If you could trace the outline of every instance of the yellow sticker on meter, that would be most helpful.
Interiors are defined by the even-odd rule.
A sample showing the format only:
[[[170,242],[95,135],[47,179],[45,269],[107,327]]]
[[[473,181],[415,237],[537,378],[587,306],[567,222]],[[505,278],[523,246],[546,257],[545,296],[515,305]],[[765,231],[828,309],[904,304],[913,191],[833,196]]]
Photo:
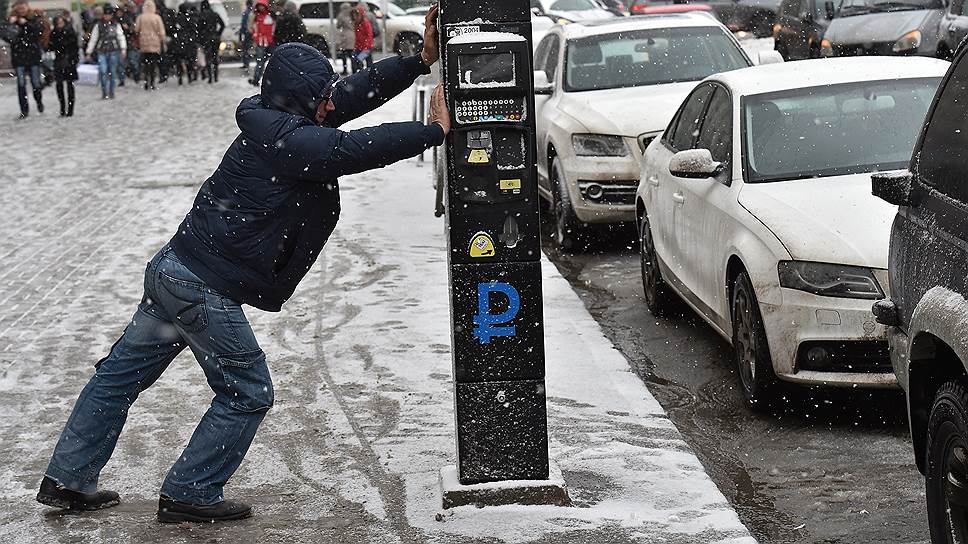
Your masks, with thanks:
[[[501,179],[500,182],[500,191],[519,191],[521,188],[521,179]]]
[[[482,231],[474,235],[470,244],[469,253],[470,257],[475,258],[480,258],[493,257],[495,254],[495,247],[492,238],[486,233]]]
[[[485,164],[489,162],[489,158],[486,149],[471,149],[468,159],[468,163],[473,164]]]

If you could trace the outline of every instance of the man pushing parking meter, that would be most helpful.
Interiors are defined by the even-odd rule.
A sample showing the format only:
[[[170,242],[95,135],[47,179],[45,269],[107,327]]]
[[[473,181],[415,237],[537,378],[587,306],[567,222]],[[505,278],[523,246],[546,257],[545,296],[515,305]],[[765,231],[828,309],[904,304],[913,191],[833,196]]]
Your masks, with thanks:
[[[443,0],[440,5],[442,65],[448,108],[452,113],[453,129],[446,142],[447,184],[447,208],[458,453],[457,487],[506,480],[549,480],[549,468],[544,379],[544,358],[538,196],[536,181],[530,12],[528,1]],[[456,493],[448,493],[448,475],[443,473],[444,506],[457,506]],[[519,495],[515,499],[498,498],[486,504],[506,502],[550,502]],[[563,502],[560,496],[549,501]]]

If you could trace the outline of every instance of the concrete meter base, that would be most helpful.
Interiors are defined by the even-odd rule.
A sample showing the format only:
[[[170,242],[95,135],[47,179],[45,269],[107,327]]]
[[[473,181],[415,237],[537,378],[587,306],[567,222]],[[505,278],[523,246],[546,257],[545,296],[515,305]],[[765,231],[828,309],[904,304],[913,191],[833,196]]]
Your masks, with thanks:
[[[472,505],[478,507],[508,505],[510,504],[570,506],[571,502],[561,472],[553,462],[550,467],[549,478],[545,480],[509,480],[467,485],[460,484],[457,467],[453,465],[444,466],[440,471],[440,482],[443,508],[447,509],[461,506]]]

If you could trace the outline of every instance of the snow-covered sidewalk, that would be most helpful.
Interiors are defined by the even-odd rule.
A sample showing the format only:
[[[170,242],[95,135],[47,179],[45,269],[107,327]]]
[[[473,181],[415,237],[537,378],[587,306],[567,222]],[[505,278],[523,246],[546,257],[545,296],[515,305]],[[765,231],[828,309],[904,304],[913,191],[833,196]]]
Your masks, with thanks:
[[[273,373],[276,401],[242,467],[226,489],[227,495],[255,503],[255,517],[227,525],[161,526],[154,521],[158,487],[212,397],[201,372],[187,352],[134,404],[116,453],[102,475],[102,486],[119,490],[124,504],[114,510],[80,515],[56,515],[32,500],[50,452],[78,392],[137,306],[145,262],[165,242],[189,207],[198,185],[215,168],[224,149],[237,133],[233,115],[238,100],[254,91],[229,71],[218,86],[168,87],[155,93],[123,88],[115,102],[94,101],[96,89],[80,88],[78,116],[65,121],[50,113],[17,123],[14,86],[0,87],[0,131],[5,158],[0,178],[4,195],[0,202],[0,437],[0,541],[180,542],[184,541],[372,543],[450,542],[753,542],[751,537],[660,407],[551,263],[544,262],[548,410],[551,451],[575,503],[573,507],[514,506],[441,510],[437,471],[456,462],[444,223],[434,217],[429,165],[411,161],[341,180],[343,217],[326,250],[281,314],[248,311]],[[410,119],[410,94],[405,94],[355,125]],[[49,92],[48,109],[56,112],[56,96]]]

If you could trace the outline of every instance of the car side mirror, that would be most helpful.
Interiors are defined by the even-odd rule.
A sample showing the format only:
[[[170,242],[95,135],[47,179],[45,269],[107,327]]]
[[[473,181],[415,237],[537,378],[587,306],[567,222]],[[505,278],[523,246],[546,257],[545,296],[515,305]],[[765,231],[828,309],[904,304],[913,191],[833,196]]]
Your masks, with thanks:
[[[534,82],[534,91],[535,95],[551,95],[553,90],[553,84],[548,79],[546,72],[542,70],[534,72],[533,78]]]
[[[910,171],[906,170],[900,171],[880,172],[872,174],[872,194],[877,197],[891,204],[899,206],[908,206],[912,204],[913,186],[913,176]]]
[[[760,51],[757,55],[757,60],[756,65],[762,65],[780,63],[784,62],[782,55],[778,51],[772,50],[766,50],[764,51]]]
[[[836,12],[835,7],[833,1],[828,0],[824,4],[825,13],[827,20],[831,20],[835,18]]]
[[[711,153],[708,149],[690,149],[677,152],[673,156],[670,161],[669,166],[670,173],[675,177],[696,179],[703,179],[713,177],[717,175],[723,171],[724,167],[723,163],[713,160]]]

